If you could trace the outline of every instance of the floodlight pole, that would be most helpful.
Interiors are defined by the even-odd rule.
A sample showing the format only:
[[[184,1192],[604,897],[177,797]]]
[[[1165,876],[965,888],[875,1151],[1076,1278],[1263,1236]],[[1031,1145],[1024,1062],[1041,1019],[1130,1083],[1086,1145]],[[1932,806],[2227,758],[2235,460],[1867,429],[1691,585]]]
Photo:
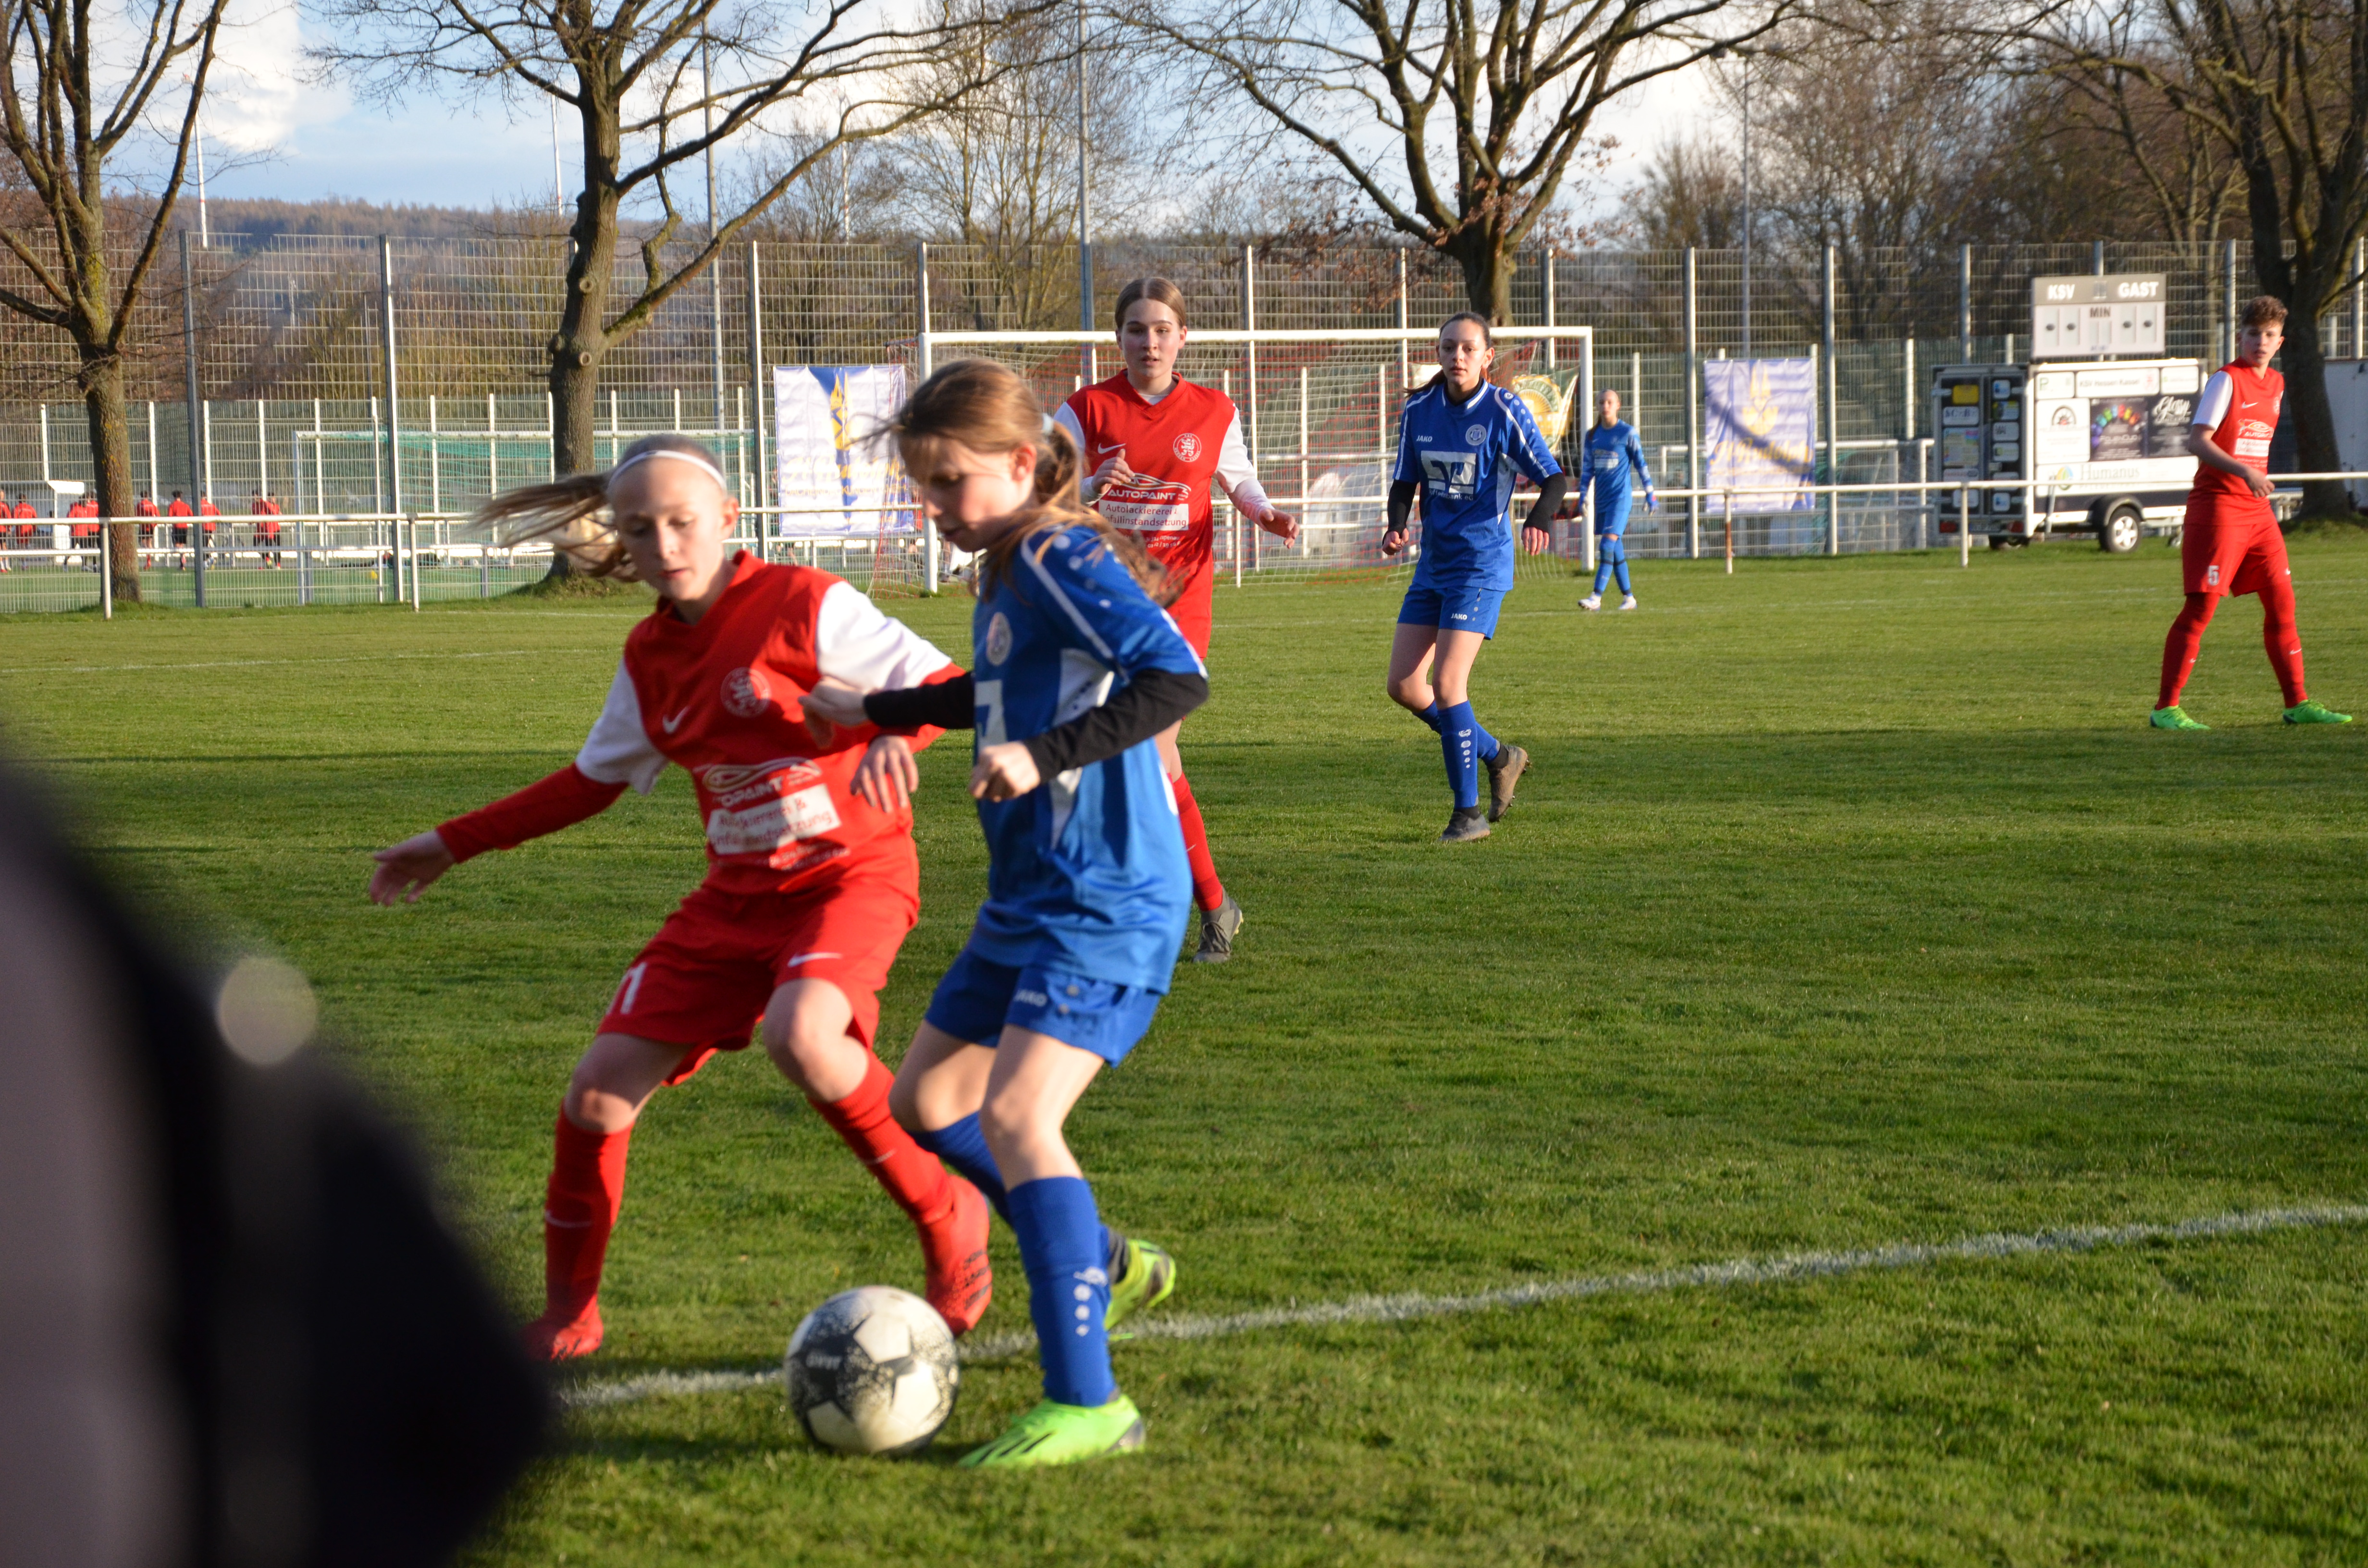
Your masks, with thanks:
[[[1752,221],[1751,190],[1752,157],[1750,88],[1751,79],[1749,62],[1747,56],[1742,85],[1741,251],[1741,357],[1748,360],[1752,355],[1751,267],[1752,263]]]
[[[1094,277],[1090,234],[1089,169],[1087,43],[1088,17],[1087,0],[1078,0],[1076,17],[1077,182],[1080,308],[1080,330],[1089,332],[1095,328]],[[1091,365],[1092,349],[1088,346],[1081,357],[1087,366]]]
[[[193,271],[188,232],[185,229],[178,234],[184,293],[185,370],[188,434],[189,504],[191,515],[187,520],[194,548],[192,551],[194,601],[197,608],[205,608],[205,555],[201,519],[197,516],[199,489],[199,456],[201,449],[199,370],[196,335]]]

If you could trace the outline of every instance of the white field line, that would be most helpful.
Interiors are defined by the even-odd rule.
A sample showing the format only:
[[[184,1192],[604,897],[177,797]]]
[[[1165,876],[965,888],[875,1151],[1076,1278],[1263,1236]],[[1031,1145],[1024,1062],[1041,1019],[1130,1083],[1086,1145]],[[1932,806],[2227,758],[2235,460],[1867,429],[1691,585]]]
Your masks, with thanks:
[[[1777,1284],[1958,1261],[1985,1261],[2156,1242],[2182,1242],[2321,1227],[2368,1225],[2368,1205],[2339,1204],[2234,1212],[2172,1222],[2068,1227],[2022,1233],[1990,1233],[1942,1244],[1897,1244],[1864,1250],[1811,1252],[1685,1266],[1666,1269],[1545,1281],[1463,1295],[1398,1294],[1212,1315],[1182,1314],[1146,1320],[1135,1329],[1140,1340],[1203,1340],[1277,1328],[1392,1324],[1594,1297],[1660,1293],[1683,1290]],[[737,1392],[781,1383],[779,1368],[655,1374],[564,1385],[558,1397],[570,1408],[603,1408],[655,1396]],[[977,1363],[1017,1356],[1034,1349],[1032,1334],[1009,1334],[962,1344],[962,1360]]]

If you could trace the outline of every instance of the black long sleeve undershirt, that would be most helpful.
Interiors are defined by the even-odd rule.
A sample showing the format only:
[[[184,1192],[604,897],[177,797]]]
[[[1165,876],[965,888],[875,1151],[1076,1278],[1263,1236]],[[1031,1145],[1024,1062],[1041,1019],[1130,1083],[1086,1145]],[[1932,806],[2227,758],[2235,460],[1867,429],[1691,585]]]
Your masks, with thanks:
[[[1566,473],[1557,472],[1544,481],[1524,523],[1524,528],[1549,528],[1555,512],[1567,496],[1569,483]],[[1398,481],[1392,483],[1388,495],[1386,532],[1402,533],[1409,528],[1414,502],[1422,488],[1419,481]]]
[[[1153,669],[1139,671],[1099,707],[1024,742],[1041,774],[1047,777],[1115,756],[1181,720],[1208,699],[1208,685],[1203,676]],[[933,685],[870,694],[864,701],[867,719],[884,731],[910,731],[928,725],[948,730],[973,728],[975,718],[974,682],[969,674]]]

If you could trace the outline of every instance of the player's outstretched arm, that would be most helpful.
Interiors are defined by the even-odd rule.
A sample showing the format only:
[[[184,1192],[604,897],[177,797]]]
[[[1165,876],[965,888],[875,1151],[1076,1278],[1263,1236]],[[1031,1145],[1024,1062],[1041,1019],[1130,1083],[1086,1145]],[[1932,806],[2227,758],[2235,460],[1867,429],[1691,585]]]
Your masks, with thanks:
[[[439,831],[432,829],[372,853],[376,863],[369,887],[369,897],[376,903],[389,908],[399,903],[416,903],[423,891],[456,863]]]

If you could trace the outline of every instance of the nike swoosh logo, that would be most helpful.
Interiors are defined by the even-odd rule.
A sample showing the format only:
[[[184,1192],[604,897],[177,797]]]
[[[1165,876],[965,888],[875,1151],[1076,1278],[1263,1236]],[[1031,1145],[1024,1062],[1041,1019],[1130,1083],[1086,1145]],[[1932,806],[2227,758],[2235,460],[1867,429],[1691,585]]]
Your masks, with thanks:
[[[670,717],[662,717],[661,722],[666,733],[669,734],[675,733],[689,713],[689,706]]]
[[[1097,464],[1112,455],[1122,453],[1126,448],[1124,443],[1098,448],[1100,455],[1097,460]]]

